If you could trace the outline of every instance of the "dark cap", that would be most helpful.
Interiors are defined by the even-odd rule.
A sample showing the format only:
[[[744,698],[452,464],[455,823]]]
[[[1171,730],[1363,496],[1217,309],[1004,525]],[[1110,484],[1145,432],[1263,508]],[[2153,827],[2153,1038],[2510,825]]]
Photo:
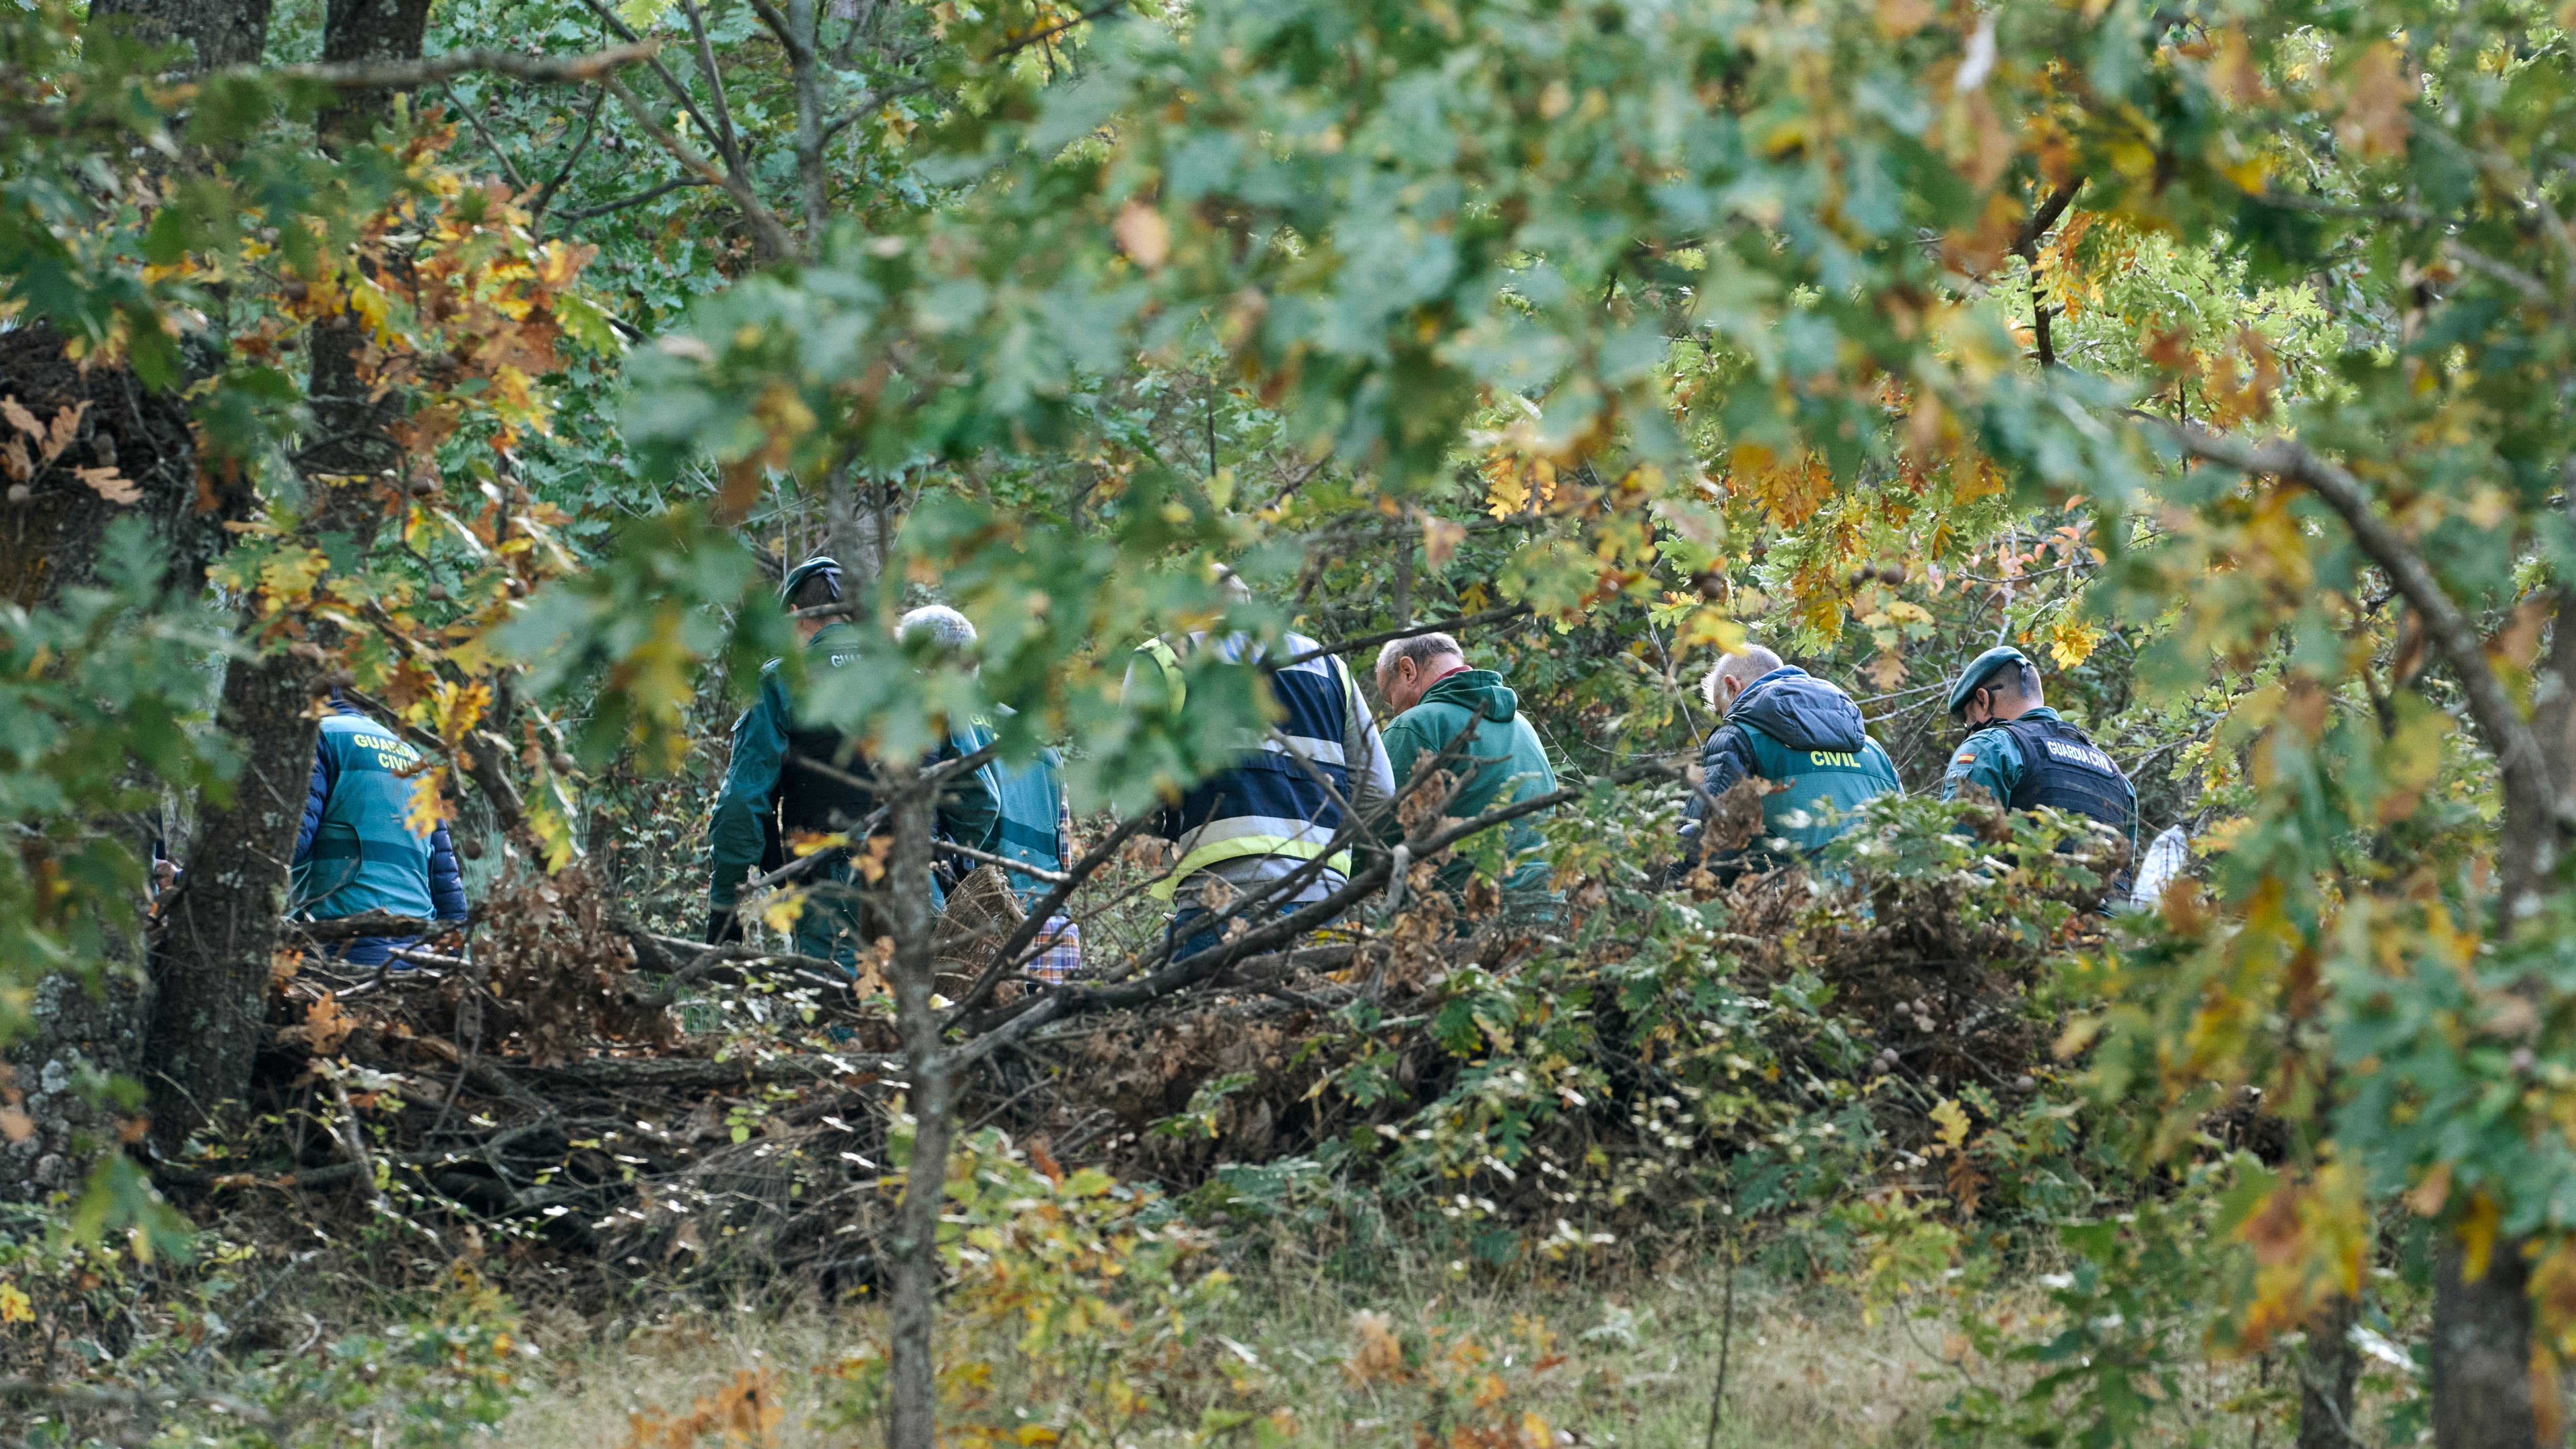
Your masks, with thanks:
[[[786,574],[780,586],[779,596],[782,601],[791,600],[804,581],[819,573],[828,575],[834,601],[839,601],[841,594],[842,570],[836,559],[826,555],[816,555],[797,565]]]
[[[1962,720],[1967,699],[1993,675],[2008,665],[2024,666],[2035,669],[2035,664],[2021,651],[2011,646],[1999,646],[1988,650],[1976,657],[1959,676],[1948,695],[1948,712],[1954,722]]]

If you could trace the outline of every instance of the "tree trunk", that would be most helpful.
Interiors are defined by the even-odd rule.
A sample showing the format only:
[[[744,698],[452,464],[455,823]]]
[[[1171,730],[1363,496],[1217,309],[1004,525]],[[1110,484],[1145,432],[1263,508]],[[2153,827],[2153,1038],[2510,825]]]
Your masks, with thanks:
[[[2531,1318],[2522,1241],[2501,1237],[2492,1247],[2488,1272],[2474,1284],[2462,1279],[2462,1251],[2455,1240],[2446,1244],[2438,1258],[2431,1347],[2433,1419],[2437,1449],[2526,1449],[2537,1440],[2539,1417],[2533,1398]],[[2501,884],[2497,937],[2512,936],[2554,872],[2563,846],[2560,803],[2576,780],[2576,700],[2568,692],[2576,671],[2576,585],[2555,590],[2551,648],[2534,683],[2531,730],[2546,770],[2547,790],[2506,790],[2499,851]]]
[[[288,900],[288,873],[306,801],[318,734],[317,700],[326,690],[321,656],[338,643],[336,629],[318,623],[308,627],[305,653],[280,649],[236,663],[228,673],[218,723],[246,762],[229,800],[201,801],[198,854],[165,911],[156,964],[161,998],[153,1028],[153,1131],[165,1151],[174,1151],[227,1101],[243,1096],[265,1036],[269,967]],[[313,494],[303,530],[312,541],[338,535],[363,560],[385,515],[384,482],[393,481],[401,452],[384,431],[404,410],[400,395],[376,398],[357,361],[366,342],[363,324],[346,317],[318,323],[311,336],[313,433],[295,460]],[[329,61],[417,59],[425,30],[428,0],[332,0],[327,10],[323,52]],[[364,137],[392,106],[388,92],[356,92],[342,96],[320,119],[320,140],[331,151]],[[265,625],[253,610],[243,620],[244,636],[256,638]]]
[[[916,1133],[891,1242],[890,1347],[891,1388],[886,1425],[888,1449],[934,1449],[938,1402],[933,1339],[935,1300],[940,1270],[936,1238],[944,1197],[945,1171],[953,1133],[952,1080],[941,1046],[937,1012],[932,1008],[934,920],[925,883],[930,876],[934,792],[910,781],[890,812],[895,844],[883,898],[895,948],[891,966]]]
[[[111,28],[129,28],[134,37],[153,44],[185,43],[195,50],[193,70],[200,71],[258,64],[263,55],[271,17],[270,0],[92,0],[86,25],[93,36]]]
[[[223,523],[248,517],[253,499],[239,478],[200,477],[187,410],[174,394],[151,391],[122,367],[74,365],[53,328],[40,324],[0,334],[0,392],[48,422],[71,410],[80,418],[74,441],[53,467],[38,471],[22,498],[0,506],[0,596],[33,609],[52,605],[65,590],[99,583],[102,546],[111,520],[124,516],[143,520],[168,567],[163,586],[167,601],[192,600],[204,586],[203,569],[225,539]],[[28,1030],[8,1044],[0,1075],[34,1130],[15,1142],[0,1142],[0,1200],[34,1200],[78,1185],[93,1159],[114,1145],[124,1104],[114,1100],[110,1084],[138,1079],[146,1062],[153,996],[144,967],[145,924],[138,895],[132,916],[109,922],[95,973],[23,964],[22,984],[32,987]],[[120,838],[137,861],[147,860],[159,823],[141,813],[88,820],[85,827]],[[68,474],[76,466],[115,466],[143,493],[137,504],[115,505]]]
[[[2527,1269],[2517,1240],[2497,1239],[2485,1275],[2473,1283],[2464,1279],[2464,1251],[2456,1240],[2446,1241],[2438,1252],[2430,1364],[2434,1438],[2438,1449],[2533,1449],[2537,1439],[2537,1419],[2532,1395],[2530,1306],[2527,1295]]]
[[[328,63],[415,60],[421,57],[430,0],[327,0],[322,58]],[[364,140],[377,124],[392,113],[395,92],[346,90],[320,112],[317,122],[326,150]]]
[[[65,405],[86,404],[77,441],[61,466],[112,466],[144,491],[141,509],[120,508],[58,474],[8,506],[0,523],[0,593],[31,608],[51,602],[66,588],[97,583],[98,549],[111,517],[132,512],[146,519],[171,562],[165,597],[192,598],[204,587],[203,567],[225,540],[222,524],[248,517],[254,499],[241,476],[200,478],[188,412],[176,394],[147,390],[127,369],[73,366],[51,326],[39,325],[0,335],[0,389],[49,420]],[[0,1143],[0,1200],[36,1199],[77,1186],[92,1160],[117,1142],[118,1093],[147,1067],[154,994],[146,969],[146,926],[139,903],[131,921],[109,925],[100,979],[90,983],[71,971],[48,971],[33,982],[29,1029],[9,1046],[0,1073],[34,1130],[16,1142]],[[179,65],[190,73],[258,63],[264,54],[272,0],[91,0],[86,33],[95,39],[120,30],[150,45],[184,45],[194,53]],[[146,856],[153,832],[140,817],[89,822],[124,836],[137,856]],[[164,163],[152,157],[143,166],[157,172]]]
[[[316,743],[315,666],[302,657],[282,652],[235,663],[227,675],[217,727],[243,750],[244,764],[229,800],[203,799],[196,852],[164,912],[157,959],[160,996],[153,1027],[153,1135],[173,1155],[194,1131],[212,1121],[220,1104],[243,1095],[267,1030],[265,1012],[270,963],[288,896],[288,869],[306,802]]]
[[[2296,1449],[2366,1449],[2351,1425],[2360,1356],[2349,1337],[2359,1309],[2354,1299],[2337,1294],[2320,1307],[2307,1326],[2308,1339],[2298,1361],[2301,1393]]]
[[[843,568],[845,597],[872,598],[884,570],[884,557],[891,537],[890,490],[873,481],[854,479],[852,468],[845,464],[827,474],[824,499],[825,527],[824,548]],[[792,568],[797,560],[789,559],[785,564]]]

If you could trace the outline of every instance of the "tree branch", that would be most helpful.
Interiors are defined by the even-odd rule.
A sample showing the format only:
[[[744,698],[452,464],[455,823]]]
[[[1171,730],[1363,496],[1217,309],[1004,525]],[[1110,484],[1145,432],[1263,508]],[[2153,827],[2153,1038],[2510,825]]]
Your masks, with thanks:
[[[1531,605],[1518,604],[1445,619],[1420,623],[1397,629],[1323,644],[1278,662],[1276,667],[1285,668],[1328,655],[1344,654],[1398,640],[1436,632],[1475,627],[1501,622],[1532,613]]]
[[[294,65],[273,68],[241,67],[227,73],[236,78],[326,85],[344,89],[415,89],[469,72],[490,72],[537,83],[607,81],[616,67],[637,61],[651,61],[661,46],[657,39],[575,56],[532,56],[493,48],[455,51],[417,61],[362,62]]]
[[[716,134],[715,129],[699,109],[684,83],[655,56],[649,62],[657,77],[702,131],[710,135]],[[639,41],[639,35],[603,0],[583,0],[584,5],[612,32],[631,42]]]
[[[1020,965],[1019,956],[1033,943],[1047,921],[1060,911],[1078,886],[1111,860],[1126,843],[1159,816],[1159,810],[1148,810],[1121,824],[1065,872],[1049,894],[1032,907],[1023,921],[995,952],[989,965],[941,1022],[943,1032],[983,1004],[997,984]]]
[[[2051,319],[2053,311],[2046,302],[2038,261],[2038,244],[2059,221],[2085,182],[2081,177],[2061,184],[2026,222],[2012,250],[2025,261],[2032,307],[2035,347],[2042,370],[2056,366]]]
[[[487,150],[501,166],[515,188],[522,192],[527,190],[527,183],[509,156],[502,149],[487,129],[481,116],[475,108],[469,107],[456,95],[452,82],[441,82],[442,92],[464,117]]]
[[[717,185],[705,177],[692,175],[675,179],[612,202],[565,212],[560,219],[567,223],[590,219],[649,202],[674,190]]]
[[[771,255],[781,259],[797,255],[791,238],[783,224],[741,177],[720,168],[652,118],[645,106],[626,86],[611,75],[604,82],[642,130],[682,164],[724,190],[737,203]]]
[[[984,1029],[949,1053],[949,1068],[960,1070],[1052,1021],[1097,1010],[1133,1007],[1187,988],[1248,957],[1272,953],[1278,946],[1330,921],[1380,889],[1392,867],[1392,856],[1377,856],[1326,897],[1137,980],[1113,985],[1064,985],[1006,1009],[996,1017],[968,1027]],[[1660,758],[1635,764],[1589,782],[1540,795],[1414,836],[1405,842],[1410,858],[1419,860],[1483,830],[1581,798],[1595,788],[1655,776],[1680,777],[1683,766]]]
[[[2133,418],[2154,425],[2187,454],[2251,475],[2268,475],[2308,489],[2342,519],[2364,553],[2385,572],[2422,621],[2426,635],[2462,688],[2471,716],[2497,756],[2510,818],[2515,802],[2542,808],[2555,833],[2564,833],[2576,815],[2559,796],[2539,741],[2487,660],[2484,639],[2471,619],[2449,595],[2413,542],[2375,512],[2365,486],[2351,473],[2284,436],[2251,443],[2139,412]],[[2537,875],[2549,867],[2556,842],[2538,837],[2522,839],[2509,827],[2505,839],[2506,921],[2519,919],[2538,903],[2527,896]]]
[[[1044,30],[1014,39],[981,57],[979,63],[987,64],[1008,57],[1032,46],[1048,42],[1078,26],[1104,17],[1127,7],[1133,0],[1105,0],[1099,4]],[[891,101],[930,90],[936,83],[930,80],[922,80],[868,94],[845,113],[822,126],[823,134],[827,139]]]
[[[589,107],[585,110],[583,128],[561,166],[539,190],[531,205],[531,225],[540,229],[555,196],[568,179],[596,133],[598,116],[608,97],[604,90],[593,91]]]
[[[738,136],[720,71],[715,60],[701,10],[694,0],[683,0],[683,10],[691,26],[699,72],[709,87],[718,128],[714,133],[714,140],[728,166],[737,172],[743,169]]]

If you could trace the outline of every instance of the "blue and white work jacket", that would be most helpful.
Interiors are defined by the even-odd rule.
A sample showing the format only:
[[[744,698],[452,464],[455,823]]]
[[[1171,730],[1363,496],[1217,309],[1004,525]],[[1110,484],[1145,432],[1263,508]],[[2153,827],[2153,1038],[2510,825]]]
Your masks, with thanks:
[[[1393,780],[1375,719],[1346,665],[1335,655],[1320,656],[1265,672],[1282,717],[1271,734],[1251,742],[1240,762],[1199,782],[1164,812],[1163,831],[1180,853],[1175,869],[1153,893],[1167,901],[1203,874],[1215,875],[1238,889],[1280,877],[1329,852],[1325,867],[1297,898],[1317,899],[1342,885],[1352,867],[1349,851],[1331,847],[1344,822],[1343,805],[1366,815],[1394,794]],[[1264,651],[1241,632],[1210,641],[1203,632],[1188,635],[1179,649],[1159,638],[1139,647],[1128,686],[1156,674],[1175,713],[1186,703],[1181,654],[1211,647],[1228,662],[1260,662]],[[1290,658],[1318,649],[1315,641],[1290,632],[1281,643]]]

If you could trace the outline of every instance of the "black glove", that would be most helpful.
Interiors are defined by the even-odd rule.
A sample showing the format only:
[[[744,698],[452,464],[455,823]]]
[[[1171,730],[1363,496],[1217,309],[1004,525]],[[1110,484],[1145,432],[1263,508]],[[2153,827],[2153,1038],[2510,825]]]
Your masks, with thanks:
[[[704,934],[704,941],[711,945],[732,944],[742,942],[745,938],[744,928],[732,908],[711,908]]]

